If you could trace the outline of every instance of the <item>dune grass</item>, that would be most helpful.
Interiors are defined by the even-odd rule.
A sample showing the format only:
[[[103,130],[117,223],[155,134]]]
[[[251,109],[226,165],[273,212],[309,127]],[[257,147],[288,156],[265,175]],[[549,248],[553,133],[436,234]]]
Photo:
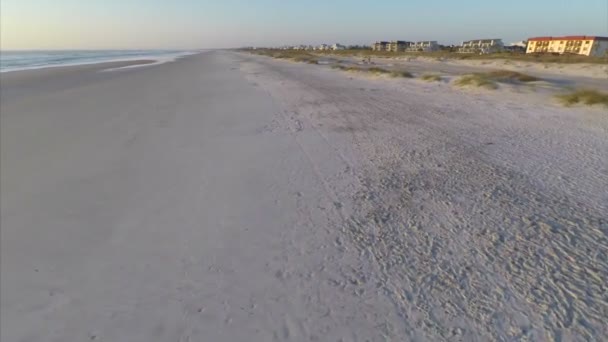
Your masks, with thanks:
[[[422,80],[430,82],[438,82],[442,80],[441,76],[433,74],[425,74],[420,77]]]
[[[603,105],[608,107],[608,93],[603,93],[595,90],[585,89],[580,89],[567,94],[557,95],[557,97],[565,106],[570,106],[578,104],[593,105]]]
[[[508,70],[497,70],[488,72],[465,75],[456,80],[455,84],[459,86],[474,86],[489,89],[498,89],[498,83],[527,83],[541,80],[542,79],[530,75]]]
[[[469,75],[465,75],[459,78],[455,82],[455,84],[462,87],[471,86],[483,88],[487,89],[492,90],[498,89],[498,86],[496,82],[483,75],[479,74],[471,74]]]
[[[407,71],[394,71],[390,73],[390,76],[396,78],[411,78],[415,77],[409,72]]]
[[[365,68],[353,66],[345,66],[337,64],[333,64],[330,68],[349,72],[353,72],[366,73],[377,75],[387,75],[394,78],[411,78],[414,76],[408,72],[403,70],[397,71],[393,71],[377,67]]]
[[[525,82],[523,83],[530,82],[538,81],[541,79],[534,76],[529,75],[521,73],[515,71],[505,70],[496,70],[498,71],[493,71],[482,74],[491,79],[500,82]]]
[[[608,57],[591,57],[579,55],[564,55],[542,54],[529,54],[505,52],[489,54],[464,54],[447,51],[421,52],[397,52],[375,51],[369,50],[353,50],[331,51],[314,51],[315,54],[320,55],[348,56],[380,58],[419,57],[431,58],[441,60],[451,59],[454,60],[500,60],[530,62],[554,64],[552,63],[559,63],[568,64],[579,63],[608,64]]]

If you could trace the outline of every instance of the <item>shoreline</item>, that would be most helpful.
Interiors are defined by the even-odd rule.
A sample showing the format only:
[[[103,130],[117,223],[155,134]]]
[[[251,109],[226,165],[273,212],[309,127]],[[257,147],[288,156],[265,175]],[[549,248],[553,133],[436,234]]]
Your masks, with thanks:
[[[199,54],[190,55],[177,59],[160,63],[154,60],[147,59],[126,61],[104,62],[100,63],[69,66],[62,66],[14,71],[0,73],[3,88],[0,96],[3,102],[7,103],[15,101],[28,96],[64,89],[68,89],[75,86],[97,82],[104,79],[109,79],[117,76],[129,71],[133,72],[137,70],[150,69],[145,67],[166,65],[186,60],[190,57],[198,56]]]
[[[1,75],[18,72],[41,70],[63,68],[72,67],[89,66],[103,64],[119,63],[112,69],[117,69],[127,67],[133,67],[147,65],[158,65],[179,60],[186,57],[200,54],[202,52],[185,52],[173,55],[161,56],[146,56],[130,57],[126,56],[123,58],[117,57],[116,59],[82,62],[77,62],[58,65],[35,66],[20,68],[22,69],[4,70],[0,71]]]

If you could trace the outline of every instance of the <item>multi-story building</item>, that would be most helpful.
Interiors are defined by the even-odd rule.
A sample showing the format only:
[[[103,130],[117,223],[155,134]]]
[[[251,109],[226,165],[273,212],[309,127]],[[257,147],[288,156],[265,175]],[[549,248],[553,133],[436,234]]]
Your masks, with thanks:
[[[401,52],[406,51],[406,49],[413,43],[406,41],[392,41],[388,44],[387,49],[387,51],[392,52]]]
[[[387,51],[387,47],[389,44],[388,42],[384,41],[380,41],[373,44],[372,45],[372,50],[375,51]]]
[[[608,56],[608,37],[584,36],[567,36],[563,37],[541,37],[529,38],[526,53],[545,53],[568,54],[576,54],[588,56]]]
[[[459,53],[474,53],[485,54],[490,53],[499,52],[503,50],[504,45],[501,39],[480,39],[478,40],[474,40],[463,42],[462,46],[458,50]]]
[[[438,41],[418,41],[420,42],[411,43],[406,50],[406,51],[415,52],[426,52],[435,51],[439,50],[439,46],[437,42]]]

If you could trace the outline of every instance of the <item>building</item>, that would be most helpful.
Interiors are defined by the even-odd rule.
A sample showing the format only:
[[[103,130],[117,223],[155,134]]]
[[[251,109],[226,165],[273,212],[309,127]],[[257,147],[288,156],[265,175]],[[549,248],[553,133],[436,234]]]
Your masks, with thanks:
[[[389,44],[388,42],[384,41],[380,41],[373,44],[372,45],[372,50],[375,51],[387,51],[387,47]]]
[[[393,52],[401,52],[406,51],[406,49],[413,43],[406,41],[391,41],[387,46],[386,51]]]
[[[339,44],[333,44],[331,47],[331,49],[335,51],[340,50],[346,50],[346,46]]]
[[[437,42],[438,41],[418,41],[420,42],[411,43],[409,47],[405,50],[407,51],[414,52],[426,52],[435,51],[439,50],[439,46]]]
[[[458,52],[461,53],[468,53],[485,54],[499,52],[503,50],[504,45],[501,39],[480,39],[478,40],[465,41],[459,49]]]
[[[608,37],[586,36],[567,36],[563,37],[543,37],[529,38],[526,53],[544,53],[567,54],[577,54],[587,56],[594,56],[599,57],[604,56],[608,56]]]

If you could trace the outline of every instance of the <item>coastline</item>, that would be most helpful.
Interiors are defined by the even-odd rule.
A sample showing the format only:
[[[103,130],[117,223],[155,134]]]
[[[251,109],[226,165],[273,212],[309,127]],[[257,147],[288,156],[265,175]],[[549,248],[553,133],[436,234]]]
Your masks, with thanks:
[[[2,89],[0,96],[3,102],[7,103],[21,98],[44,93],[50,91],[57,91],[63,89],[67,89],[77,85],[92,83],[105,79],[109,79],[123,73],[146,69],[179,62],[199,55],[202,53],[192,54],[170,61],[159,62],[154,60],[139,60],[104,62],[78,65],[49,67],[45,68],[10,71],[0,73],[0,77],[2,84]]]
[[[25,66],[18,68],[0,70],[0,74],[15,72],[37,70],[41,70],[55,68],[73,67],[111,63],[132,63],[123,67],[135,66],[141,64],[143,64],[142,61],[148,61],[150,62],[145,64],[162,64],[178,60],[185,57],[202,53],[203,51],[187,51],[181,52],[158,54],[151,53],[134,56],[129,54],[112,56],[99,56],[97,60],[87,59],[68,61],[62,64],[51,64],[41,65]]]

